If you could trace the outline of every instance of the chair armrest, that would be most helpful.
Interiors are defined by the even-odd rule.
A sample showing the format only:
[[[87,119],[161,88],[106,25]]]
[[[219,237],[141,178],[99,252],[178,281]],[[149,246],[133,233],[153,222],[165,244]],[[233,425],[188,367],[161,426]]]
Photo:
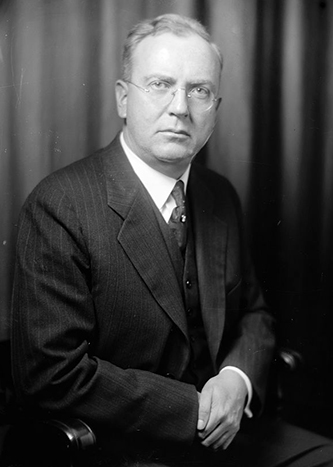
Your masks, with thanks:
[[[58,467],[72,467],[75,465],[85,465],[83,461],[89,461],[90,457],[95,455],[96,441],[95,435],[91,429],[86,423],[79,419],[36,419],[22,416],[15,419],[14,424],[9,425],[5,436],[3,453],[0,460],[0,465],[15,467],[41,466],[44,465]]]
[[[37,425],[36,429],[40,431],[46,430],[49,436],[55,435],[59,441],[63,440],[63,444],[64,448],[74,454],[84,451],[90,450],[96,446],[96,438],[94,433],[90,427],[86,423],[79,419],[56,419],[44,420],[34,423]]]
[[[283,347],[278,350],[276,358],[276,362],[280,371],[287,371],[288,373],[292,373],[298,370],[303,367],[304,363],[303,358],[300,353],[292,349]]]
[[[273,414],[281,413],[285,404],[287,382],[299,371],[304,367],[304,361],[302,355],[298,352],[292,349],[286,347],[282,347],[277,350],[273,363],[269,380],[268,399],[266,402],[266,409],[270,413],[275,413]]]

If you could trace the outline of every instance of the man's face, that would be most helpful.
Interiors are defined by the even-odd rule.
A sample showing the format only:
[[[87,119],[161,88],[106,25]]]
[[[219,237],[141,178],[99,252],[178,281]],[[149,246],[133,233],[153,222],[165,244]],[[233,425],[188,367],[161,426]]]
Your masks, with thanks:
[[[178,90],[170,101],[162,104],[152,98],[151,93],[147,93],[133,85],[120,80],[117,84],[116,91],[119,116],[125,119],[124,132],[125,140],[134,153],[152,167],[168,176],[177,177],[182,174],[192,159],[206,142],[214,128],[218,103],[214,102],[210,109],[202,111],[195,110],[190,106],[184,88],[188,91],[194,87],[204,86],[209,88],[216,97],[219,89],[220,67],[217,55],[206,41],[195,34],[184,37],[178,37],[169,32],[156,36],[149,36],[140,42],[134,51],[133,58],[131,82],[144,88],[155,82],[171,83]]]

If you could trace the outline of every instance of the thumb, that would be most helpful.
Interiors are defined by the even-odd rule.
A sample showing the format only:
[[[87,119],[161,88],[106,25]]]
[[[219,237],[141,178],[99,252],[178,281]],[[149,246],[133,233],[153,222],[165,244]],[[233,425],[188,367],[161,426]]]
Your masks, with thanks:
[[[204,430],[208,422],[210,413],[211,403],[211,399],[210,392],[208,391],[203,391],[201,394],[199,404],[198,421],[197,425],[197,429],[200,431]]]

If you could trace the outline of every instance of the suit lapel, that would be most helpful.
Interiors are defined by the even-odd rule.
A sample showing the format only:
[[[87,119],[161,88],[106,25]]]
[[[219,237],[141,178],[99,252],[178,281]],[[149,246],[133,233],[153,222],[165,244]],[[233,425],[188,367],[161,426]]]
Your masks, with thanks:
[[[149,195],[131,167],[123,151],[118,138],[110,147],[110,151],[104,159],[105,169],[107,176],[107,187],[108,205],[123,218],[123,223],[117,239],[135,268],[144,281],[157,302],[179,328],[187,338],[187,326],[182,296],[180,288],[164,237],[160,228],[153,205]]]
[[[188,192],[192,215],[195,238],[196,257],[202,316],[209,346],[213,362],[215,362],[222,338],[225,318],[225,277],[227,234],[227,225],[219,218],[214,213],[214,204],[215,200],[212,193],[207,185],[202,182],[194,165],[191,170]]]

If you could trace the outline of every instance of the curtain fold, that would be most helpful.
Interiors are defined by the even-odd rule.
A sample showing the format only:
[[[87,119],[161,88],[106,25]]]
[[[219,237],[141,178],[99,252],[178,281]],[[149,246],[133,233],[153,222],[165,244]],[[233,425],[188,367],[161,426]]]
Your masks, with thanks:
[[[333,365],[333,343],[331,337],[333,326],[333,109],[333,2],[314,0],[105,0],[59,0],[55,1],[25,0],[0,1],[0,339],[8,338],[10,330],[10,302],[17,218],[24,199],[39,181],[49,173],[106,145],[121,127],[115,108],[114,83],[120,77],[121,47],[129,28],[141,19],[168,12],[173,12],[196,17],[208,26],[223,53],[225,65],[220,95],[223,99],[215,132],[202,154],[202,162],[228,177],[240,194],[256,268],[268,301],[277,318],[280,343],[300,350],[308,362],[308,370],[291,391],[291,397],[318,406],[330,404],[332,386],[326,370]]]

